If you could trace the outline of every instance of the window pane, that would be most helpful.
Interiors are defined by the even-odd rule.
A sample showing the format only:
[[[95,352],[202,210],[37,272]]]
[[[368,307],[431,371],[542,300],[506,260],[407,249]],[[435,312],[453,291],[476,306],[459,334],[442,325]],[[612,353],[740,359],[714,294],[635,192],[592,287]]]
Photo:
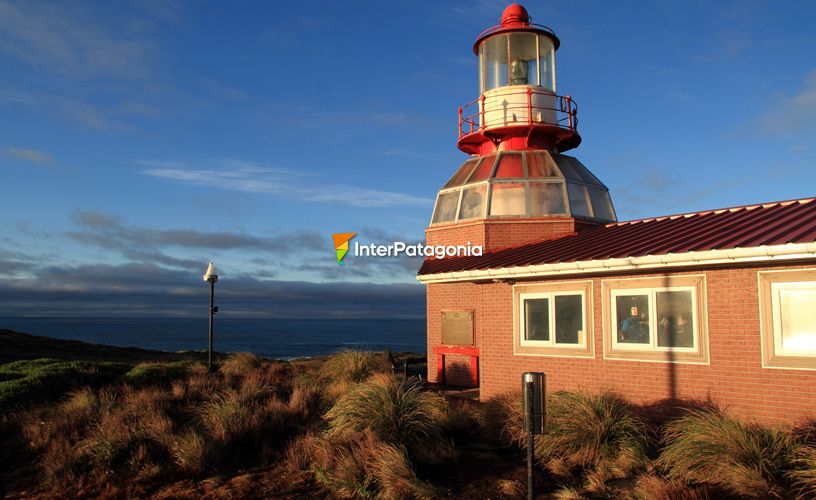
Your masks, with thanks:
[[[508,183],[497,183],[492,185],[492,193],[490,209],[490,215],[525,215],[526,211],[526,205],[524,184]]]
[[[616,297],[617,329],[617,342],[621,343],[644,344],[650,344],[649,331],[649,323],[648,295],[619,295]]]
[[[693,326],[692,291],[666,291],[656,293],[656,305],[658,325],[658,347],[694,347]]]
[[[535,178],[552,177],[556,175],[553,167],[553,163],[550,157],[544,153],[527,153],[528,171],[529,178]]]
[[[480,49],[481,64],[484,68],[485,76],[485,91],[507,85],[508,70],[507,69],[507,35],[498,35],[486,39],[482,44],[483,50]]]
[[[811,355],[816,354],[816,315],[814,311],[816,307],[816,288],[804,289],[793,289],[781,289],[779,297],[780,303],[782,349],[793,354],[798,353]]]
[[[528,299],[524,301],[525,313],[525,340],[549,341],[549,299]]]
[[[512,33],[510,36],[510,85],[538,85],[538,69],[537,64],[536,35],[532,33]]]
[[[566,214],[564,199],[563,195],[562,184],[556,183],[530,182],[531,209],[531,215],[538,215]]]
[[[592,204],[593,212],[595,217],[604,220],[614,220],[610,202],[608,192],[604,190],[596,188],[587,188]]]
[[[501,155],[496,173],[494,178],[523,178],[524,176],[522,167],[521,154],[509,154],[505,153]]]
[[[495,155],[484,157],[479,165],[475,170],[472,176],[467,182],[474,182],[487,179],[490,176],[495,159]]]
[[[582,299],[581,295],[563,295],[555,297],[555,311],[556,343],[563,343],[576,344],[583,343],[583,336]]]
[[[478,186],[464,189],[462,197],[462,201],[460,211],[459,220],[479,217],[483,217],[484,213],[486,187],[485,183]]]
[[[439,223],[453,221],[455,217],[458,203],[459,191],[458,191],[444,193],[439,195],[437,201],[437,205],[434,216],[433,223]]]
[[[467,160],[463,165],[454,175],[449,181],[449,182],[444,185],[443,189],[445,188],[458,186],[464,183],[466,179],[470,176],[471,172],[478,160],[476,159]]]
[[[571,210],[573,216],[591,217],[591,215],[586,197],[586,188],[582,185],[578,185],[570,183],[567,183],[567,188]]]

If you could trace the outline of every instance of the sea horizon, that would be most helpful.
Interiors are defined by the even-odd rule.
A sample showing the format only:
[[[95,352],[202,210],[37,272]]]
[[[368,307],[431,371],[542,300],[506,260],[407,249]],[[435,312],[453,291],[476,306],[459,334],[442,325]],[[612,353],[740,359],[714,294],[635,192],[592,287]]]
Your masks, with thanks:
[[[214,330],[214,350],[218,352],[251,352],[268,358],[287,359],[327,355],[345,349],[405,352],[426,352],[425,318],[380,319],[248,318],[222,317],[216,318]],[[171,352],[205,350],[207,346],[208,318],[192,317],[42,317],[0,316],[0,329],[64,340],[72,340],[121,347],[130,347]]]

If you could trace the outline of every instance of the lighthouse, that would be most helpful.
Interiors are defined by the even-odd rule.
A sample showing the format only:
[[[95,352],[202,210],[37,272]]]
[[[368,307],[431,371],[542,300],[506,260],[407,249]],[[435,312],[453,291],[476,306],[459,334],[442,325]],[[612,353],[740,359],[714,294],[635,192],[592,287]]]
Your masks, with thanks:
[[[558,95],[556,85],[556,54],[561,42],[550,28],[533,23],[526,9],[518,4],[511,4],[503,11],[499,24],[484,31],[476,39],[472,50],[478,59],[479,97],[458,108],[458,148],[469,156],[438,193],[430,225],[426,230],[427,244],[464,244],[481,245],[485,252],[575,233],[587,228],[617,220],[607,187],[578,160],[563,153],[580,145],[577,103],[568,95]]]

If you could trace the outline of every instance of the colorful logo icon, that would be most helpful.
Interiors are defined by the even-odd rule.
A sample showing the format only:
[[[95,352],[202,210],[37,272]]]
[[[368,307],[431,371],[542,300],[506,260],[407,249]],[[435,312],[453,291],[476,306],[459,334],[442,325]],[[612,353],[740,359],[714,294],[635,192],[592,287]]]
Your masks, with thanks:
[[[349,248],[349,241],[357,234],[352,232],[353,233],[335,233],[332,235],[335,248],[337,261],[339,265],[344,265],[343,259],[348,252]]]

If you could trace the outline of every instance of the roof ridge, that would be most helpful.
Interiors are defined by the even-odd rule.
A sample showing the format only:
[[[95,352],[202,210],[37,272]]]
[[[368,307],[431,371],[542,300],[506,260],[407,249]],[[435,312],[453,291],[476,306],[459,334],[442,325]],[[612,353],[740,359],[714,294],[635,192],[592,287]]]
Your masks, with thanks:
[[[683,217],[689,217],[728,212],[735,212],[739,210],[753,210],[759,208],[769,208],[773,206],[786,206],[795,203],[806,204],[815,201],[816,197],[803,198],[743,205],[722,208],[702,210],[701,211],[681,213],[669,215],[649,217],[624,221],[612,222],[605,225],[605,227],[621,226],[638,223],[644,223],[669,219],[677,219]]]

